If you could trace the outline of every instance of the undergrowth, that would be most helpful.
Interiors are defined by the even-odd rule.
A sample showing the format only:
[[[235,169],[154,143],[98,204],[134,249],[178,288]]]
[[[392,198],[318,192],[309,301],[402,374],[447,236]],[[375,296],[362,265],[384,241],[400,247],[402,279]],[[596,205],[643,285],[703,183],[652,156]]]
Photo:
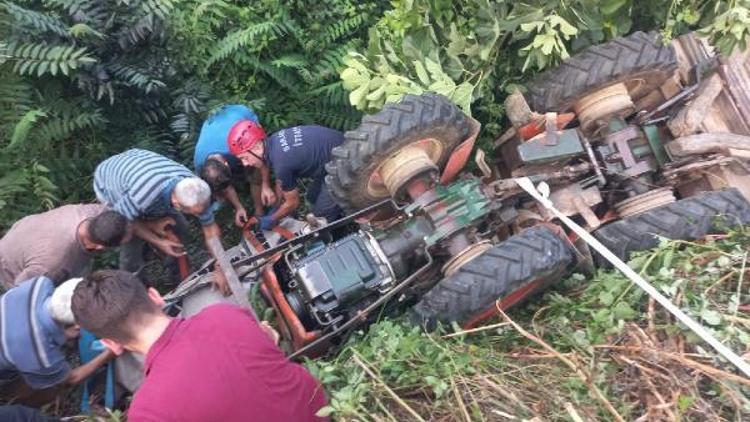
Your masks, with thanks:
[[[307,362],[307,366],[322,381],[329,395],[330,405],[322,411],[338,420],[392,421],[411,420],[618,420],[746,420],[750,415],[750,381],[735,374],[732,367],[696,337],[625,277],[615,271],[600,271],[590,280],[576,274],[526,305],[476,331],[466,332],[451,326],[429,336],[401,319],[385,319],[354,336],[340,355],[328,360]],[[690,316],[696,319],[735,352],[750,356],[750,280],[746,280],[750,234],[743,229],[697,242],[664,241],[657,249],[639,254],[629,263]]]

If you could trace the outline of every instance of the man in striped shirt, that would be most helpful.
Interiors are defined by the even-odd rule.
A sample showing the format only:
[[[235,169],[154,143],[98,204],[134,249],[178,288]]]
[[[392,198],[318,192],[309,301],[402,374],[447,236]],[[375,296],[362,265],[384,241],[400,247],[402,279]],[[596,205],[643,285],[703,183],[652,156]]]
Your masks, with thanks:
[[[98,165],[94,174],[94,190],[99,201],[133,221],[133,232],[139,238],[122,247],[120,255],[120,268],[132,272],[139,272],[143,266],[143,241],[147,242],[171,257],[178,257],[185,254],[183,245],[185,221],[180,212],[196,216],[200,221],[207,247],[213,256],[222,252],[213,250],[208,239],[215,238],[220,241],[220,228],[215,222],[210,208],[211,191],[208,184],[196,176],[184,166],[159,154],[141,149],[131,149],[107,159]],[[229,292],[228,284],[221,271],[215,271],[214,282],[225,293]],[[168,225],[176,225],[177,235],[181,235],[181,241],[170,240],[166,235]]]
[[[62,387],[75,385],[87,378],[115,355],[107,351],[82,366],[72,369],[66,359],[62,348],[66,342],[79,337],[80,329],[75,322],[71,307],[71,299],[75,288],[81,280],[80,278],[68,280],[55,288],[52,280],[42,275],[23,282],[0,297],[0,400],[14,401],[34,406],[43,404],[62,392]]]

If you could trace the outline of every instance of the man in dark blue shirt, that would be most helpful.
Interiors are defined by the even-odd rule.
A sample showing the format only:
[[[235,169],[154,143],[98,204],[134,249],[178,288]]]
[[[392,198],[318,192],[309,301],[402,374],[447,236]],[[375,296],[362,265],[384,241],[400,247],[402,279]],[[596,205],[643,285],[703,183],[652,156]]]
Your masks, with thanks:
[[[232,173],[249,169],[243,167],[237,156],[253,145],[266,137],[265,132],[259,123],[257,115],[247,106],[234,104],[224,106],[203,123],[195,149],[194,160],[195,170],[211,187],[214,196],[218,199],[228,201],[235,208],[235,224],[242,227],[247,219],[247,212],[232,185]],[[268,167],[261,166],[254,172],[245,171],[245,176],[251,183],[251,193],[256,215],[261,216],[263,212],[263,205],[271,205],[276,199],[269,182],[270,178]],[[267,183],[256,183],[261,178]]]
[[[329,223],[341,217],[343,213],[331,196],[325,181],[325,164],[331,159],[331,151],[334,147],[342,144],[345,138],[341,132],[320,126],[310,125],[306,126],[296,126],[281,130],[271,135],[263,142],[259,142],[237,157],[247,166],[255,166],[268,165],[276,179],[283,201],[280,207],[259,219],[262,230],[268,230],[283,218],[294,212],[300,204],[300,195],[299,188],[301,180],[308,180],[306,188],[306,199],[311,205],[312,213],[318,217],[324,217]]]

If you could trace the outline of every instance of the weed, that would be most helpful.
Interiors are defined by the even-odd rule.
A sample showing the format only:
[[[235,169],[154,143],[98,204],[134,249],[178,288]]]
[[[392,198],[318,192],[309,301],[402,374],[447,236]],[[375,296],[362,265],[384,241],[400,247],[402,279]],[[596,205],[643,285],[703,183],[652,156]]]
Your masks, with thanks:
[[[428,335],[401,319],[386,319],[355,335],[339,355],[328,360],[308,361],[307,366],[329,391],[330,405],[322,411],[341,420],[412,420],[411,410],[426,420],[520,420],[538,417],[545,420],[595,419],[612,420],[612,410],[626,420],[680,419],[689,420],[722,419],[742,420],[750,417],[750,382],[732,373],[732,368],[622,275],[612,271],[599,271],[590,281],[577,274],[509,315],[516,324],[491,322],[486,330],[463,332],[453,326]],[[747,353],[750,342],[750,280],[746,279],[749,237],[742,229],[696,242],[664,241],[655,249],[638,254],[629,263],[689,315],[708,327],[715,336],[738,353]],[[597,390],[603,394],[603,400],[594,399]]]

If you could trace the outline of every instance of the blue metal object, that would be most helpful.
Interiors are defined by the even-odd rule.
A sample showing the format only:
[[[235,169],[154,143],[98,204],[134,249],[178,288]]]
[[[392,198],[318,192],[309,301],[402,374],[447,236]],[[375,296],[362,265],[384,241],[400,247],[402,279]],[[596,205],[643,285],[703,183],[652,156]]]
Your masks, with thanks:
[[[88,363],[107,348],[98,340],[94,334],[81,328],[81,334],[79,340],[79,357],[82,364]],[[105,407],[111,409],[114,407],[114,361],[107,362],[106,370],[105,393]],[[93,387],[93,377],[89,377],[82,385],[83,390],[80,408],[82,413],[90,414],[90,391]]]

